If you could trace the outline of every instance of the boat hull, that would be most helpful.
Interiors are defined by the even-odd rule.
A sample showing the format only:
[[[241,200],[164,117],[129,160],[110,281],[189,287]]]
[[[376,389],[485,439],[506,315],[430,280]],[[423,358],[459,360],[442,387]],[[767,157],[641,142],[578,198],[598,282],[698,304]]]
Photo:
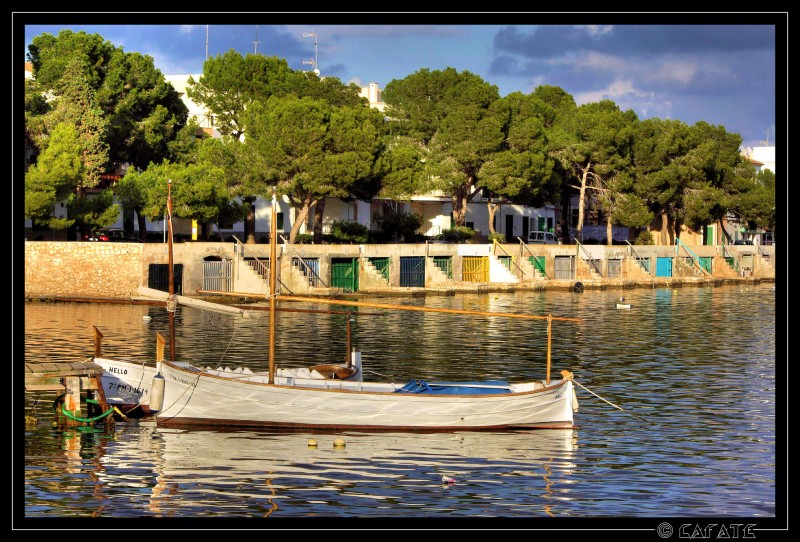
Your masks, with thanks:
[[[101,379],[107,404],[118,407],[127,416],[135,417],[150,415],[149,406],[152,382],[156,372],[155,367],[135,362],[96,357],[92,360],[104,369]]]
[[[327,381],[316,383],[312,386],[282,385],[225,377],[164,362],[162,368],[165,385],[163,408],[156,414],[158,424],[167,426],[204,425],[208,426],[290,428],[322,430],[354,429],[373,431],[417,431],[575,428],[573,421],[574,389],[571,380],[557,381],[548,386],[515,393],[468,395],[439,395],[389,392],[401,386],[392,384],[349,383],[341,381]],[[387,391],[364,391],[380,389]]]

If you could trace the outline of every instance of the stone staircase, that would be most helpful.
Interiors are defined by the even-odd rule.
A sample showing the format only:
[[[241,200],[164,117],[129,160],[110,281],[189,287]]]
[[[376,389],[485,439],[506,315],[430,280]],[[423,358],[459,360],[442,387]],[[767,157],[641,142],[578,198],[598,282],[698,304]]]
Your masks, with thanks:
[[[536,267],[530,260],[530,256],[527,256],[517,261],[517,264],[524,274],[522,280],[524,282],[539,281],[544,280],[548,277],[536,268]]]
[[[576,259],[576,278],[585,281],[598,281],[603,279],[603,277],[592,264],[580,257]]]
[[[496,255],[490,254],[489,257],[489,280],[493,283],[518,283],[520,282],[516,275],[504,265]]]
[[[426,258],[426,270],[427,280],[426,287],[440,287],[450,285],[454,282],[451,278],[448,278],[446,273],[437,266],[434,262],[434,258],[430,256]]]
[[[359,281],[362,286],[370,285],[370,287],[389,287],[389,281],[384,276],[373,264],[368,258],[362,258],[363,265],[361,268],[365,276],[359,277]]]
[[[241,260],[234,276],[233,291],[243,293],[259,294],[264,295],[269,291],[268,270],[265,265],[261,264],[257,261],[248,259],[249,260]]]

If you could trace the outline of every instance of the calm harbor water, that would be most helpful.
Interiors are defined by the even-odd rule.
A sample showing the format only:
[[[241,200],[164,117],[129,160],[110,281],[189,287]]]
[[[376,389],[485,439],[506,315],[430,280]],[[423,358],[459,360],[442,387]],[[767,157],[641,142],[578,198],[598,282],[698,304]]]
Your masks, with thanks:
[[[757,524],[775,517],[784,481],[776,460],[776,421],[784,401],[776,395],[776,371],[786,360],[776,357],[776,294],[773,282],[747,285],[573,292],[516,292],[364,300],[484,311],[577,317],[581,323],[553,322],[553,369],[574,372],[580,405],[574,430],[414,434],[229,432],[156,428],[152,422],[118,422],[113,429],[59,430],[53,427],[52,395],[25,394],[25,413],[38,419],[24,430],[24,518],[225,518],[310,520],[306,527],[321,519],[379,518],[396,528],[409,527],[408,518],[461,518],[465,528],[477,517],[526,521],[514,527],[537,528],[541,518],[746,518]],[[435,380],[498,379],[513,381],[545,377],[546,334],[545,322],[503,318],[352,308],[352,343],[363,354],[366,378],[405,381],[418,378]],[[24,361],[84,361],[93,351],[92,325],[104,332],[104,354],[147,360],[155,358],[155,332],[169,337],[167,312],[151,305],[72,303],[25,303]],[[176,314],[176,358],[207,366],[243,366],[265,371],[268,360],[268,314],[247,319],[180,306]],[[344,360],[346,349],[345,314],[278,313],[276,361],[286,367]],[[339,307],[282,304],[287,307],[343,310]],[[271,529],[279,524],[262,520],[248,526]],[[631,309],[615,308],[621,294]],[[333,447],[335,437],[345,438],[345,448]],[[442,485],[443,475],[456,479],[456,484]]]

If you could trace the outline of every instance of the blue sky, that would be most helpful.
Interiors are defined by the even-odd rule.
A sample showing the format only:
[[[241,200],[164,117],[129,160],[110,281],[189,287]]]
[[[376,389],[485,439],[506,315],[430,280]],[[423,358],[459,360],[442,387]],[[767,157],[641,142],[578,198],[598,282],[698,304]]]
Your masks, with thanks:
[[[742,135],[744,146],[776,145],[776,117],[781,130],[786,123],[787,13],[702,14],[640,14],[464,13],[328,14],[302,13],[228,13],[40,14],[14,13],[16,38],[26,54],[31,38],[43,33],[56,34],[62,29],[95,33],[128,52],[138,52],[152,56],[156,66],[166,75],[201,73],[204,59],[233,49],[243,54],[254,53],[285,58],[292,69],[309,70],[316,53],[320,74],[363,85],[376,81],[382,89],[393,79],[401,79],[421,69],[470,71],[498,88],[502,96],[514,91],[529,93],[539,85],[557,85],[572,95],[579,105],[610,98],[624,110],[632,109],[640,119],[655,117],[680,120],[690,124],[702,120]]]

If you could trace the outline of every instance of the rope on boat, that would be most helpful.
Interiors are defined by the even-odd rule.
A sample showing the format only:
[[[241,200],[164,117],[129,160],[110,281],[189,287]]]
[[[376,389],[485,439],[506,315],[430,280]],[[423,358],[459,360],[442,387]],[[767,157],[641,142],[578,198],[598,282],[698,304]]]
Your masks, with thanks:
[[[650,424],[656,425],[656,422],[653,422],[642,417],[632,413],[621,407],[601,397],[597,394],[590,390],[586,387],[573,379],[572,381],[579,386],[593,395],[612,406],[636,418],[646,422]]]

